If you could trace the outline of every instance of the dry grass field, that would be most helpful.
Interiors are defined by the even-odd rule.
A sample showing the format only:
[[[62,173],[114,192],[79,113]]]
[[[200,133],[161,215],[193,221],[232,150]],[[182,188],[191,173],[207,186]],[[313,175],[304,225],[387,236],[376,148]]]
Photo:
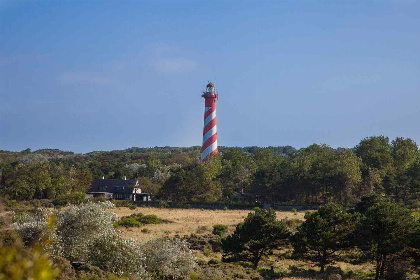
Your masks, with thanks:
[[[146,215],[151,214],[156,214],[159,218],[169,220],[171,223],[156,224],[146,225],[139,228],[126,228],[120,227],[125,237],[135,238],[141,242],[146,242],[152,239],[165,236],[173,236],[177,235],[181,236],[188,235],[192,233],[210,233],[214,224],[224,224],[229,226],[229,232],[233,231],[236,225],[244,220],[248,214],[254,210],[211,210],[189,209],[148,208],[139,208],[132,210],[126,207],[122,207],[111,210],[121,217],[140,212]],[[277,211],[277,219],[303,219],[305,212]],[[141,230],[145,228],[149,229],[148,233]]]

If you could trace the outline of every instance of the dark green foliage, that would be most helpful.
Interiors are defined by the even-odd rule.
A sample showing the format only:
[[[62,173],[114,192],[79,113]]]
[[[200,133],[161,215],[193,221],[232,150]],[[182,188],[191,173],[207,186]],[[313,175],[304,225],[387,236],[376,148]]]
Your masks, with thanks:
[[[161,222],[161,221],[158,216],[151,214],[153,215],[145,215],[140,218],[140,222],[144,224],[160,224]]]
[[[332,148],[327,145],[313,145],[297,150],[290,146],[261,148],[255,147],[219,147],[220,154],[213,157],[205,163],[200,163],[200,147],[180,148],[169,147],[137,148],[115,151],[94,152],[85,154],[77,154],[50,149],[37,150],[33,152],[29,149],[19,152],[0,151],[0,195],[17,200],[48,199],[64,200],[68,195],[85,193],[93,178],[119,179],[123,176],[133,179],[138,179],[142,190],[151,193],[154,198],[182,203],[219,201],[224,203],[243,202],[302,204],[320,204],[330,202],[337,202],[351,207],[363,195],[373,192],[406,204],[414,206],[420,195],[420,154],[416,143],[412,139],[398,137],[391,141],[385,136],[373,136],[362,140],[354,149]]]
[[[144,215],[141,213],[134,213],[136,214],[132,214],[129,216],[122,217],[119,221],[115,223],[115,226],[134,227],[139,227],[143,225],[144,224],[159,224],[163,222],[160,219],[157,215]]]
[[[220,155],[214,155],[205,162],[193,163],[175,171],[164,184],[159,193],[162,198],[169,200],[174,200],[179,202],[196,201],[213,202],[221,199],[222,195],[221,184],[218,176],[222,169]]]
[[[376,275],[375,279],[385,279],[386,268],[389,267],[389,262],[392,258],[393,262],[398,262],[398,254],[410,244],[415,230],[415,220],[407,209],[386,199],[382,199],[374,202],[372,206],[367,209],[363,214],[357,226],[357,232],[356,241],[360,249],[376,263]],[[357,207],[356,208],[362,209],[365,207]]]
[[[69,204],[77,205],[82,203],[85,202],[85,194],[83,193],[76,193],[68,195],[64,196],[61,196],[53,200],[54,207],[55,206],[65,206]]]
[[[158,207],[161,208],[169,208],[169,204],[165,201],[160,201]]]
[[[124,217],[119,220],[119,221],[114,224],[116,226],[133,227],[139,227],[143,225],[135,218],[131,217]]]
[[[215,224],[217,225],[213,225],[213,229],[212,233],[215,235],[220,235],[218,236],[223,237],[227,232],[228,226],[221,224]]]
[[[271,250],[279,248],[286,243],[290,233],[286,226],[282,222],[277,220],[275,211],[271,209],[269,210],[259,209],[254,212],[248,214],[243,223],[238,224],[233,234],[228,236],[224,239],[222,239],[222,248],[224,252],[223,257],[223,261],[238,261],[242,260],[249,261],[257,268],[258,264],[262,257],[268,254]]]
[[[134,204],[131,201],[127,200],[116,200],[114,199],[110,201],[117,207],[130,207]]]
[[[326,265],[334,262],[337,256],[337,251],[349,248],[351,244],[351,238],[353,235],[357,215],[346,213],[340,205],[331,203],[318,208],[319,210],[305,215],[305,220],[297,229],[297,231],[292,238],[292,242],[296,255],[303,258],[307,258],[317,262],[323,272]]]

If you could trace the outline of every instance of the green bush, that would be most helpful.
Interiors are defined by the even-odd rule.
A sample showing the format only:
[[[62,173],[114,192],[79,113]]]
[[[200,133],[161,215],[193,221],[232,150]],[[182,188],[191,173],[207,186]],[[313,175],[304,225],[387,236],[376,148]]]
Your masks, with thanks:
[[[140,222],[140,220],[144,215],[141,213],[133,213],[135,214],[131,214],[131,215],[127,217],[131,217],[139,220]]]
[[[141,213],[135,213],[129,216],[123,217],[119,220],[119,221],[115,223],[115,226],[136,227],[139,227],[144,224],[159,224],[162,222],[158,216],[154,215],[144,215]]]
[[[152,215],[154,214],[150,215],[145,215],[140,218],[140,221],[144,224],[160,224],[161,222],[160,218],[156,215]]]
[[[95,202],[104,202],[110,199],[106,197],[101,195],[101,196],[90,198],[89,199],[90,201]]]
[[[139,222],[139,221],[134,218],[130,217],[123,217],[122,219],[115,223],[116,226],[133,227],[139,227],[143,224]]]
[[[169,208],[169,204],[165,201],[160,201],[158,207],[161,208]]]
[[[69,204],[74,205],[78,205],[85,202],[86,201],[84,193],[75,193],[69,195],[61,196],[53,200],[53,202],[52,202],[54,206],[65,206]]]
[[[129,209],[133,210],[137,208],[137,205],[135,204],[131,204],[129,207]]]
[[[115,206],[116,207],[130,207],[132,204],[132,202],[127,200],[111,200],[111,201]]]
[[[217,236],[223,237],[227,232],[228,227],[227,225],[219,224],[215,224],[217,225],[213,225],[213,229],[212,233],[215,235],[219,235]]]

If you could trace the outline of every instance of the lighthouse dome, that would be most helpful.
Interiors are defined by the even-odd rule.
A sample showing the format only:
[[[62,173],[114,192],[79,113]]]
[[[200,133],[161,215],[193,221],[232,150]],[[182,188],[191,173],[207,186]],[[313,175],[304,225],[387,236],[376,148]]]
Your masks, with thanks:
[[[210,82],[211,83],[208,83],[207,87],[214,87],[214,84]]]

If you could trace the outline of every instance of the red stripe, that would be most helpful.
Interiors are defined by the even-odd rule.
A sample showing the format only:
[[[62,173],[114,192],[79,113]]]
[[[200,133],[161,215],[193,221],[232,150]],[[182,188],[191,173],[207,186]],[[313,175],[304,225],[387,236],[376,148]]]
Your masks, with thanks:
[[[214,118],[204,127],[203,132],[203,136],[213,127],[216,125],[216,117]]]
[[[204,116],[204,120],[212,113],[215,111],[215,107],[212,107],[212,108],[205,112]]]
[[[209,157],[218,153],[218,148],[216,148],[213,152],[209,153],[202,161],[202,162],[206,161]]]
[[[214,134],[208,139],[204,142],[202,148],[202,152],[214,142],[217,140],[217,132]]]

